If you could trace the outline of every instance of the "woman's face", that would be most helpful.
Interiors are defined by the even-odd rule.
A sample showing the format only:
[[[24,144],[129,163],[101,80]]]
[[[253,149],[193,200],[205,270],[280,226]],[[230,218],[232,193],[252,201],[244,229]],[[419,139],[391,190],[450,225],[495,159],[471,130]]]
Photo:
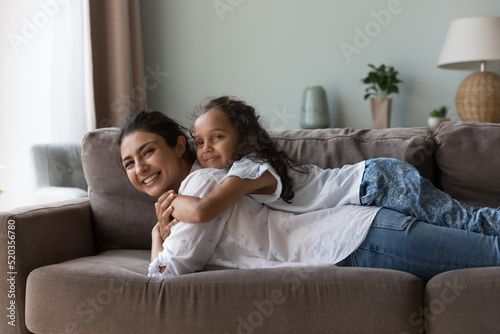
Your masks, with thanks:
[[[156,197],[171,189],[178,191],[181,182],[189,173],[190,167],[182,158],[186,148],[186,142],[183,136],[178,137],[177,145],[173,148],[169,147],[161,136],[153,133],[141,131],[135,131],[124,137],[120,146],[121,152],[122,164],[130,181],[136,189],[149,195]]]

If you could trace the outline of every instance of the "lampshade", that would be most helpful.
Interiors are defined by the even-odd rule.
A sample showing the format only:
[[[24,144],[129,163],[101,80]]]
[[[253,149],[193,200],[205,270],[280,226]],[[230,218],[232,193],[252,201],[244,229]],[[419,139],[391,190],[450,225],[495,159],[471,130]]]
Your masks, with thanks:
[[[452,21],[438,62],[438,68],[479,71],[481,62],[485,62],[488,71],[500,69],[500,17],[476,17],[474,18],[464,18]]]

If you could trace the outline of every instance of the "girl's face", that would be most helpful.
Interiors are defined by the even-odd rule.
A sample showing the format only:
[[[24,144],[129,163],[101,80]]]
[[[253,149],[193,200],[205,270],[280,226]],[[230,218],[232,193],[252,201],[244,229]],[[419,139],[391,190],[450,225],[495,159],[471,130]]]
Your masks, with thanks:
[[[178,137],[177,145],[173,148],[169,147],[161,136],[153,133],[141,131],[135,131],[124,137],[120,147],[121,151],[122,163],[129,179],[136,189],[149,195],[156,197],[171,189],[178,191],[181,182],[189,174],[190,166],[182,159],[186,146],[186,142],[183,136]]]
[[[193,127],[194,133],[194,142],[198,159],[201,165],[205,168],[217,168],[221,169],[228,168],[234,160],[234,155],[238,145],[238,134],[226,114],[216,109],[212,109],[200,115],[196,120]]]

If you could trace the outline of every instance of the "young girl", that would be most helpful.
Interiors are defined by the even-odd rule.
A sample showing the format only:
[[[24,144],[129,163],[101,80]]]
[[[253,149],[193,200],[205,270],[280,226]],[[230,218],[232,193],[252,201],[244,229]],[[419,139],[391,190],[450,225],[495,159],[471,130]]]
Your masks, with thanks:
[[[174,209],[173,216],[179,220],[194,223],[200,223],[209,221],[248,194],[262,202],[271,202],[280,198],[286,203],[290,203],[294,195],[292,189],[292,181],[288,174],[288,170],[298,170],[297,164],[290,159],[276,144],[258,122],[255,109],[241,101],[226,97],[222,97],[210,101],[202,110],[195,121],[192,131],[198,162],[198,167],[224,169],[228,169],[234,164],[240,164],[252,158],[252,165],[244,164],[252,169],[247,171],[245,175],[232,174],[227,176],[221,186],[202,198],[194,198],[186,196],[177,196],[172,205]],[[157,205],[157,215],[159,220],[169,206],[163,204],[168,196],[173,196],[173,191],[169,191],[159,198]]]
[[[220,97],[209,102],[195,121],[193,128],[193,136],[199,163],[205,168],[222,168],[229,169],[226,179],[219,188],[201,199],[185,197],[175,198],[172,203],[174,218],[188,222],[200,222],[209,221],[247,194],[274,209],[296,213],[303,213],[347,204],[372,205],[388,208],[432,224],[457,228],[492,235],[500,235],[500,211],[490,208],[477,208],[460,203],[447,194],[434,187],[430,181],[421,177],[419,173],[412,165],[396,159],[386,158],[371,159],[337,169],[324,169],[311,165],[299,167],[282,151],[259,124],[255,109],[241,101],[228,97]],[[160,203],[172,192],[160,198]],[[165,205],[160,211],[166,211]]]

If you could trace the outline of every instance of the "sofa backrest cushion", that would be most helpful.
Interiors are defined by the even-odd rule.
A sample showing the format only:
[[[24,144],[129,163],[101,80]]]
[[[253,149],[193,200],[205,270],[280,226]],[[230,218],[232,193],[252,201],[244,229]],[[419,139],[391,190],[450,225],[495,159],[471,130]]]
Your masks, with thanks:
[[[289,154],[291,158],[305,164],[311,163],[324,168],[335,168],[365,160],[378,157],[387,157],[396,158],[410,163],[416,167],[422,175],[434,182],[434,163],[433,159],[434,145],[432,133],[426,128],[421,128],[393,128],[377,130],[357,129],[346,128],[340,129],[294,130],[277,130],[271,131],[271,135],[285,151]]]
[[[101,249],[122,248],[150,249],[151,241],[151,230],[156,222],[154,207],[155,198],[150,197],[136,190],[130,183],[119,161],[119,151],[115,140],[117,129],[109,128],[92,131],[84,138],[82,146],[82,158],[84,171],[89,187],[89,195],[95,224],[96,238]],[[324,168],[329,167],[339,167],[375,157],[394,157],[414,164],[426,178],[433,179],[433,145],[432,134],[425,128],[396,128],[381,130],[329,129],[307,130],[271,130],[271,135],[291,157],[304,163],[312,163]]]
[[[498,171],[500,170],[500,155],[497,146],[500,141],[500,124],[459,122],[443,122],[435,133],[436,150],[435,155],[437,170],[436,185],[456,199],[470,205],[496,207],[500,207],[500,179]]]

